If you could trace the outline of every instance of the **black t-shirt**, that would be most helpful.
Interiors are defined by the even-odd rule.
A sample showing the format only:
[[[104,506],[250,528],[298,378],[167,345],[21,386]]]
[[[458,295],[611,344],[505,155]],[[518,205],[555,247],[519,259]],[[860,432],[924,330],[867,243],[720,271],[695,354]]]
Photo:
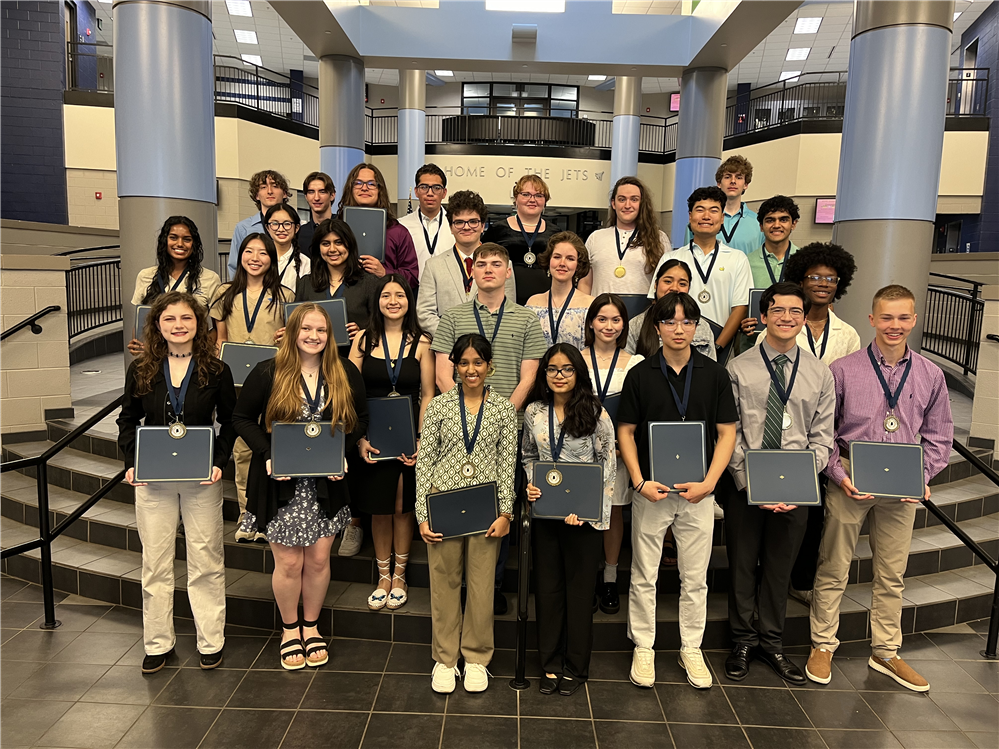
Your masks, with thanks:
[[[635,437],[640,466],[644,477],[650,477],[648,422],[681,421],[680,413],[660,367],[660,350],[656,354],[637,365],[628,374],[624,382],[618,414],[619,423],[636,424]],[[693,349],[688,366],[695,367],[687,410],[687,421],[701,421],[706,423],[706,465],[710,466],[717,437],[717,424],[735,423],[740,419],[727,369]],[[686,378],[686,366],[678,374],[667,366],[669,378],[681,399]]]
[[[508,252],[513,267],[517,292],[517,303],[523,306],[532,295],[548,292],[552,283],[546,272],[537,261],[531,266],[526,265],[523,258],[529,249],[519,229],[511,228],[505,219],[492,225],[482,236],[482,243],[493,242],[502,245]],[[556,233],[558,228],[546,221],[544,232],[539,232],[532,244],[531,251],[539,258],[546,248],[548,240]]]

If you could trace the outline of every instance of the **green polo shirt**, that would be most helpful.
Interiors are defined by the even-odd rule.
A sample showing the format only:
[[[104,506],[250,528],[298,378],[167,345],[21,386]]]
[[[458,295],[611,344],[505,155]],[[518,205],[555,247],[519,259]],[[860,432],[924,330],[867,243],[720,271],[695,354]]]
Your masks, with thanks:
[[[497,393],[508,400],[520,382],[520,367],[523,360],[540,359],[547,352],[548,346],[537,315],[507,298],[503,308],[503,317],[498,331],[496,325],[500,310],[493,313],[476,298],[445,311],[432,341],[432,351],[450,354],[455,343],[463,334],[480,333],[474,311],[477,307],[487,340],[492,339],[494,373],[486,382]]]
[[[763,254],[765,250],[765,245],[761,243],[756,249],[749,253],[748,259],[752,274],[754,288],[765,289],[771,286],[773,282],[770,277]],[[788,257],[798,251],[798,247],[792,242],[782,260],[778,260],[774,254],[767,251],[770,268],[775,277],[779,280],[783,269],[784,263]]]

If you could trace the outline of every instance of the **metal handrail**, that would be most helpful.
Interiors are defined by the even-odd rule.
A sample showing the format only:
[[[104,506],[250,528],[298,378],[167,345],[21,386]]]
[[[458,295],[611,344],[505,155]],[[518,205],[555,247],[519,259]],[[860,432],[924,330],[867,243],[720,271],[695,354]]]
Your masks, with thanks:
[[[58,305],[50,305],[35,313],[29,317],[17,323],[1,333],[0,334],[0,341],[4,340],[11,336],[22,329],[29,326],[33,334],[38,335],[43,332],[43,328],[36,321],[48,314],[59,311],[62,308]]]
[[[56,253],[56,256],[70,256],[87,252],[101,250],[116,249],[120,250],[120,244],[111,245],[74,249]]]
[[[532,512],[531,503],[525,500],[521,505],[520,530],[518,545],[518,582],[517,605],[517,642],[515,654],[515,675],[508,685],[515,690],[526,690],[531,686],[526,676],[526,653],[529,609],[530,555]]]
[[[124,394],[104,407],[38,456],[24,458],[0,464],[0,473],[32,467],[36,467],[36,485],[38,501],[39,538],[0,551],[0,560],[36,549],[41,549],[41,580],[45,621],[40,625],[42,629],[55,629],[61,624],[55,617],[54,588],[52,572],[51,545],[53,541],[124,479],[126,472],[124,468],[87,499],[65,519],[54,528],[50,528],[48,486],[48,461],[119,407],[124,399]]]
[[[976,288],[984,287],[986,284],[982,282],[978,282],[973,280],[934,272],[930,272],[929,275],[933,277],[941,278],[968,284]]]

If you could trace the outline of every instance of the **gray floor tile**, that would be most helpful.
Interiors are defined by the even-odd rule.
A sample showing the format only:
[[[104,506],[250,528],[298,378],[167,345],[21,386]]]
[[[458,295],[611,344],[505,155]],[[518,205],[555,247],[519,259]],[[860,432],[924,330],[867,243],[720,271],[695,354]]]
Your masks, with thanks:
[[[2,704],[3,719],[0,723],[0,742],[4,747],[13,746],[25,746],[33,744],[74,705],[71,701],[42,701],[34,699],[6,699]]]
[[[905,693],[862,692],[866,702],[890,730],[954,730],[958,727],[931,701],[928,694],[918,694],[907,690]],[[961,695],[962,700],[970,695]]]
[[[930,695],[932,700],[958,728],[964,731],[971,731],[988,732],[999,731],[999,704],[992,695],[982,694],[966,694],[942,693],[938,694],[931,691]]]
[[[196,749],[220,713],[219,709],[166,707],[150,706],[146,710],[132,726],[117,745],[117,749]]]
[[[38,741],[39,747],[78,747],[82,749],[111,749],[121,738],[144,710],[144,706],[90,703],[77,703],[58,720]]]

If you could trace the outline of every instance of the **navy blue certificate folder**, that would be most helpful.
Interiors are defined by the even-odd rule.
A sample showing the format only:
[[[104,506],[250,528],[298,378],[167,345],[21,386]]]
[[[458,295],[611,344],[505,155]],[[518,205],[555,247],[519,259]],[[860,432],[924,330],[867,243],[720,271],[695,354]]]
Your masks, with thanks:
[[[788,505],[809,506],[820,506],[821,499],[816,468],[816,458],[814,450],[747,450],[746,455],[747,489],[748,503],[752,505],[767,505],[783,503]]]
[[[537,518],[562,519],[574,513],[580,520],[599,522],[602,516],[603,502],[603,467],[599,464],[593,463],[543,462],[534,462],[532,484],[541,490],[541,497],[534,502],[533,515]]]
[[[294,302],[285,304],[285,320],[289,318],[296,307],[305,303],[316,304],[325,309],[331,320],[332,329],[330,332],[337,346],[347,346],[351,344],[346,328],[347,321],[345,300],[338,298],[336,299],[322,300],[310,302]]]
[[[650,299],[645,295],[627,294],[619,295],[625,305],[630,321],[646,310],[650,308],[654,300]]]
[[[427,494],[428,521],[431,530],[448,538],[484,534],[499,516],[497,489],[495,482],[489,482],[460,489]]]
[[[222,344],[220,357],[230,368],[236,386],[242,386],[246,378],[256,364],[274,358],[278,350],[277,347],[226,341]]]
[[[690,422],[649,422],[649,433],[651,479],[672,488],[679,483],[699,482],[704,480],[706,469],[705,446],[705,422],[692,421]]]
[[[212,426],[188,426],[184,435],[178,438],[171,436],[171,428],[167,426],[141,426],[137,428],[134,467],[135,482],[145,483],[168,482],[198,482],[210,480],[213,466],[215,432]]]
[[[921,445],[855,441],[850,444],[850,463],[851,481],[860,493],[889,498],[923,499],[925,492],[924,479],[923,450]]]
[[[272,424],[271,448],[272,476],[285,478],[338,476],[344,474],[344,435],[341,427],[334,428],[331,422],[295,422],[291,423],[276,423]]]
[[[136,309],[134,338],[139,341],[143,341],[144,329],[146,319],[151,308],[149,305],[138,305]]]
[[[750,290],[750,297],[748,317],[753,317],[757,319],[756,327],[753,333],[757,334],[765,329],[765,326],[760,319],[760,315],[759,306],[762,296],[766,289],[757,289],[755,288]]]
[[[372,460],[389,460],[404,456],[413,456],[416,452],[416,440],[412,401],[410,397],[401,395],[368,399],[369,424],[367,438],[372,447],[378,449],[381,453],[369,455]]]
[[[616,428],[618,424],[618,412],[621,399],[621,395],[619,392],[618,394],[610,395],[605,398],[602,405],[607,412]]]
[[[384,263],[385,253],[386,229],[386,213],[383,209],[353,206],[343,208],[343,219],[352,229],[358,244],[359,255],[369,255]]]

